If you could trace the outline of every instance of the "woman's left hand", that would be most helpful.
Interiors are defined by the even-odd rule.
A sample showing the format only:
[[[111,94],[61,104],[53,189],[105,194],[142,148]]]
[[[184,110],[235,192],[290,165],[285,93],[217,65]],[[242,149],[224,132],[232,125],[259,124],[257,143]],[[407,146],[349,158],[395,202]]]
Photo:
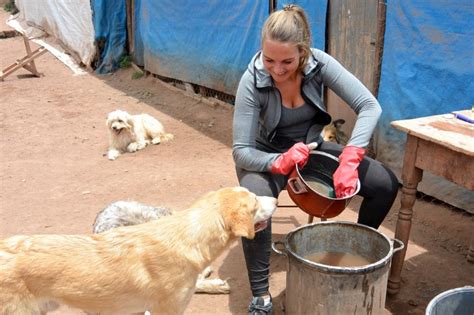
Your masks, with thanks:
[[[333,180],[335,192],[337,198],[343,198],[351,195],[355,192],[358,178],[358,167],[364,156],[365,150],[361,148],[353,146],[346,146],[343,151],[339,157],[339,165],[334,174],[333,175]]]

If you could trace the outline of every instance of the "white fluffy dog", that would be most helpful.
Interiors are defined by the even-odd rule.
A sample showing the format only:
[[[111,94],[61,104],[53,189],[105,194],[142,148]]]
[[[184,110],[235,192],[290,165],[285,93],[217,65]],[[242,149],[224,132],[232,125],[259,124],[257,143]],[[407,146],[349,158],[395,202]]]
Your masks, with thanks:
[[[125,111],[121,110],[117,110],[108,114],[106,122],[109,134],[109,139],[108,160],[115,160],[121,153],[128,152],[134,152],[143,149],[149,144],[158,144],[173,139],[173,135],[165,132],[163,125],[155,118],[147,114],[131,115]]]

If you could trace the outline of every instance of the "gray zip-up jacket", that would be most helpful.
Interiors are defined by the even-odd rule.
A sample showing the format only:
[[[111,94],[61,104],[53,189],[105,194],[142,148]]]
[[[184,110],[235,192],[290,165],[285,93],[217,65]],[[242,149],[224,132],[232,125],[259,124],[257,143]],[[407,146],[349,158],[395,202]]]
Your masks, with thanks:
[[[247,170],[263,172],[270,171],[272,162],[282,153],[270,153],[257,149],[257,142],[264,143],[271,143],[281,116],[281,108],[282,104],[280,92],[275,86],[271,77],[264,67],[261,52],[258,52],[252,59],[239,84],[236,96],[233,123],[233,156],[236,166]],[[323,51],[313,48],[307,65],[304,70],[301,90],[301,94],[305,102],[316,107],[319,112],[316,116],[312,125],[309,129],[305,143],[320,142],[322,130],[326,124],[330,123],[331,119],[322,100],[323,85],[329,88],[348,104],[358,116],[350,139],[347,145],[366,147],[381,114],[381,108],[378,102],[368,89],[353,75],[348,71],[335,59]]]

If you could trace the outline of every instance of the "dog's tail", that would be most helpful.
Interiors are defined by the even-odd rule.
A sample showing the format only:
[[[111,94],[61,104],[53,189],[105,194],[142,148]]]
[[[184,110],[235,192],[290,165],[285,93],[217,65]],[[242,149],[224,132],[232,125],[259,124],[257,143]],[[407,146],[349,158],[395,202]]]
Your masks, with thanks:
[[[170,141],[174,138],[174,135],[170,133],[164,133],[164,134],[160,136],[160,139],[162,143]]]

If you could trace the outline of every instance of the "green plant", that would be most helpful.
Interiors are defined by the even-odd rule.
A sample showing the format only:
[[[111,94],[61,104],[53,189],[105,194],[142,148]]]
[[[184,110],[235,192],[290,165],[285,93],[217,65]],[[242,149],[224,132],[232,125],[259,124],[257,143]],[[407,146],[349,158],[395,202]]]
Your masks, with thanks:
[[[10,2],[5,3],[3,7],[6,12],[8,12],[13,15],[19,12],[16,6],[15,5],[15,1],[13,0],[8,1]]]
[[[7,12],[12,12],[12,11],[14,7],[15,6],[11,3],[6,3],[4,6],[4,10]]]
[[[132,59],[130,55],[122,55],[119,61],[119,67],[122,69],[127,68],[131,66]]]
[[[143,77],[144,73],[144,72],[137,71],[132,74],[132,79],[135,80],[140,78]]]

